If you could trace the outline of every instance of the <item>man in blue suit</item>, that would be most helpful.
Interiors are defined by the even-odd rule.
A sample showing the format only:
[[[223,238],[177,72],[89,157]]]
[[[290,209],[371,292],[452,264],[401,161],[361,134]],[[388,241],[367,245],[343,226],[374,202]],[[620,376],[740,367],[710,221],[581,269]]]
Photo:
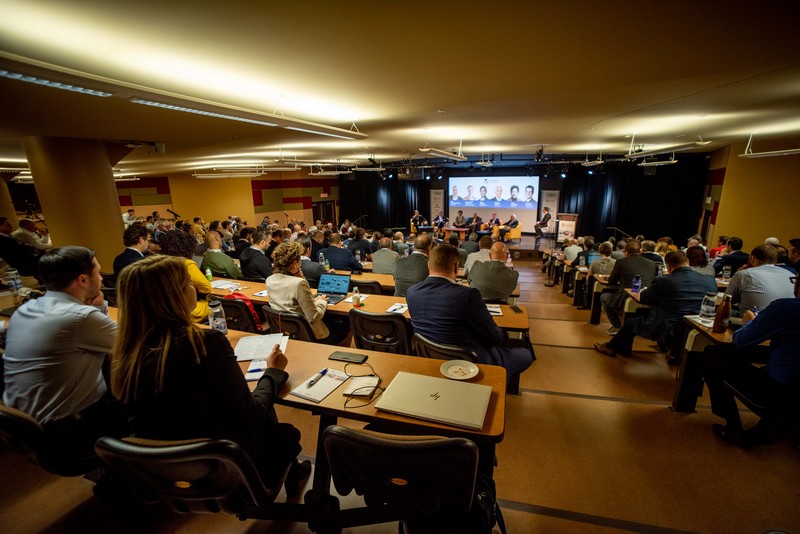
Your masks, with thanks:
[[[353,252],[342,246],[341,234],[332,234],[330,238],[330,245],[321,251],[324,258],[328,260],[331,269],[346,270],[359,273],[362,272],[362,266],[356,259]]]
[[[113,273],[116,278],[123,268],[135,262],[144,258],[144,254],[148,249],[150,245],[150,233],[144,224],[140,224],[134,223],[124,230],[123,237],[123,241],[126,248],[122,253],[115,257],[113,264]]]
[[[634,339],[636,335],[657,341],[660,347],[665,346],[674,327],[681,321],[683,316],[698,313],[705,293],[717,291],[715,278],[698,273],[690,268],[688,259],[683,251],[670,251],[665,258],[668,275],[653,278],[650,287],[640,293],[640,303],[652,306],[642,314],[628,318],[614,338],[605,344],[596,343],[594,347],[598,351],[609,356],[614,356],[618,353],[624,356],[630,356]]]
[[[443,244],[431,249],[429,256],[429,277],[410,287],[406,296],[413,330],[436,342],[464,347],[475,351],[481,363],[504,366],[510,377],[527,369],[532,364],[532,353],[524,348],[502,348],[504,337],[502,330],[495,324],[478,290],[456,283],[458,271],[459,255],[456,248],[448,244]]]

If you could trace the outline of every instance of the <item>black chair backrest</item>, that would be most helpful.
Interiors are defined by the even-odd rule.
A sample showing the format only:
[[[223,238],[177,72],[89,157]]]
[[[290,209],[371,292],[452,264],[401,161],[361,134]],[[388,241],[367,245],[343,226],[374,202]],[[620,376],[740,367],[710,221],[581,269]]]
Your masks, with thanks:
[[[105,300],[108,301],[108,305],[113,307],[117,307],[117,291],[116,287],[102,287],[101,289]]]
[[[265,282],[265,278],[257,277],[247,277],[243,276],[239,278],[239,280],[251,282],[256,283],[260,283],[264,284]]]
[[[116,275],[113,273],[107,273],[101,272],[102,282],[102,287],[104,291],[107,288],[116,288]]]
[[[398,354],[411,354],[410,329],[404,316],[393,313],[377,313],[364,311],[353,307],[349,312],[350,325],[357,348],[364,350],[373,350]]]
[[[483,299],[485,304],[499,304],[503,305],[504,304],[508,304],[508,299],[496,298],[492,298],[494,299]]]
[[[465,360],[476,363],[480,363],[476,353],[468,348],[434,342],[418,333],[414,333],[412,340],[413,349],[416,354],[423,357],[447,360]]]
[[[405,521],[436,517],[442,514],[462,514],[472,506],[477,469],[478,449],[473,442],[464,438],[444,438],[432,436],[397,436],[362,430],[356,430],[334,425],[325,429],[323,436],[324,447],[336,490],[340,495],[347,495],[353,490],[362,495],[368,507],[380,507],[384,510],[395,511]]]
[[[294,339],[301,341],[316,342],[310,325],[304,317],[296,313],[276,310],[268,305],[264,305],[262,309],[270,330],[273,333],[282,333]]]
[[[171,510],[181,513],[212,513],[223,511],[228,513],[246,515],[247,508],[267,506],[272,503],[280,490],[284,477],[273,487],[266,487],[251,460],[239,445],[229,440],[215,439],[190,440],[179,442],[171,442],[130,438],[122,440],[110,437],[102,437],[96,442],[95,447],[97,454],[107,466],[124,479],[136,497],[146,503],[161,502]]]
[[[352,292],[354,287],[358,287],[360,293],[365,294],[371,294],[382,295],[383,289],[380,282],[372,280],[356,280],[358,281],[351,280],[350,285],[349,291]]]
[[[49,443],[43,428],[37,421],[27,414],[19,410],[0,404],[0,441],[4,442],[10,449],[18,453],[31,462],[54,474],[67,477],[83,475],[99,467],[99,459],[93,455],[80,458],[70,458],[58,453],[64,449],[62,443]]]
[[[226,319],[227,327],[231,329],[241,331],[253,333],[261,333],[256,324],[255,320],[249,307],[244,301],[237,299],[224,298],[220,300]]]

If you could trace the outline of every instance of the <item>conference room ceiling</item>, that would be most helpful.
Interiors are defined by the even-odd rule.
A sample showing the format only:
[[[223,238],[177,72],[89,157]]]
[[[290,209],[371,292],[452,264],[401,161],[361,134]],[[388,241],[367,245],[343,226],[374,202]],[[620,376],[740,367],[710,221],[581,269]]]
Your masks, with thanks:
[[[141,144],[116,166],[125,172],[146,175],[250,165],[276,165],[276,159],[368,165],[369,156],[380,162],[427,159],[422,146],[461,151],[473,161],[481,158],[517,164],[542,144],[545,154],[569,154],[575,159],[622,156],[633,142],[646,150],[706,139],[712,142],[694,151],[709,151],[746,140],[752,132],[760,140],[800,137],[800,42],[796,33],[800,2],[785,2],[755,7],[743,2],[432,2],[428,1],[264,2],[62,1],[0,0],[0,68],[57,81],[84,80],[84,88],[114,87],[111,97],[101,98],[0,77],[0,167],[26,167],[21,136],[59,136]],[[200,100],[348,129],[353,125],[368,138],[348,140],[134,104],[128,99],[140,92],[179,98],[189,108]],[[165,154],[155,150],[154,143],[164,143]]]

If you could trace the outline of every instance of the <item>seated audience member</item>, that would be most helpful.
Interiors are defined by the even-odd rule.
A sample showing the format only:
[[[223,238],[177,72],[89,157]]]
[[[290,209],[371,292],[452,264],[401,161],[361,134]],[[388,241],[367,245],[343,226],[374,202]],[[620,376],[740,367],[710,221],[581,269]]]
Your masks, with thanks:
[[[208,244],[208,248],[204,254],[201,268],[204,273],[206,269],[211,269],[212,275],[234,279],[242,277],[242,273],[239,267],[233,262],[232,258],[222,251],[222,242],[219,234],[215,231],[208,231],[206,237]]]
[[[666,258],[668,275],[653,278],[651,284],[641,292],[640,302],[651,307],[632,317],[626,317],[625,323],[616,335],[606,344],[595,343],[594,347],[597,351],[610,356],[620,355],[631,356],[634,339],[637,335],[649,339],[655,340],[661,349],[666,351],[671,341],[672,331],[675,326],[682,321],[683,316],[699,313],[704,294],[708,292],[716,292],[716,281],[691,269],[686,255],[680,251],[671,251]]]
[[[583,251],[583,247],[579,246],[577,239],[570,239],[568,245],[564,249],[564,261],[574,262],[577,257],[579,253]]]
[[[232,347],[222,332],[195,327],[191,317],[196,292],[180,259],[156,255],[123,272],[119,281],[120,315],[120,335],[114,350],[111,380],[113,392],[126,406],[131,415],[131,425],[137,437],[148,439],[179,440],[202,438],[229,439],[239,444],[246,452],[267,484],[276,484],[287,467],[291,465],[285,486],[290,497],[299,493],[299,482],[310,474],[310,462],[298,463],[297,456],[301,451],[299,431],[291,425],[278,422],[273,405],[288,376],[284,370],[287,360],[276,344],[267,358],[266,369],[252,394],[241,371]],[[141,298],[142,295],[158,295],[162,298]]]
[[[12,236],[13,225],[7,217],[0,217],[0,257],[23,276],[38,276],[38,262],[42,251],[31,246],[22,243]]]
[[[797,271],[793,267],[789,265],[789,252],[787,248],[782,245],[776,245],[775,248],[777,252],[777,260],[775,265],[782,268],[787,270],[793,274],[797,274]]]
[[[727,242],[729,238],[728,236],[720,236],[718,239],[718,246],[709,250],[709,255],[711,259],[715,259],[717,255],[721,252],[725,251],[727,247]]]
[[[167,226],[167,221],[163,219],[158,219],[156,223],[156,229],[153,235],[153,242],[158,244],[161,238],[169,229]]]
[[[373,254],[373,265],[372,272],[378,274],[393,274],[397,262],[400,258],[400,254],[393,250],[393,243],[391,239],[387,237],[381,239],[380,244],[381,248]]]
[[[459,266],[463,267],[466,261],[468,254],[466,250],[459,247],[459,240],[458,236],[455,232],[450,235],[448,239],[448,243],[453,246],[458,250],[459,256]]]
[[[550,222],[551,216],[549,212],[549,207],[543,207],[543,215],[541,220],[536,222],[534,226],[536,236],[539,237],[543,236],[542,228],[546,228]]]
[[[627,244],[625,240],[620,240],[614,244],[614,249],[610,257],[618,261],[625,257],[624,251]],[[657,245],[656,251],[664,257],[669,250],[668,245],[664,242],[658,242]]]
[[[594,261],[600,257],[599,252],[595,248],[595,242],[593,238],[589,237],[584,240],[582,249],[576,256],[573,262],[573,266],[580,266],[582,261],[585,267],[589,267]]]
[[[641,256],[640,245],[637,241],[631,241],[625,245],[624,258],[616,261],[609,277],[609,286],[619,285],[619,291],[602,293],[600,298],[602,306],[612,326],[606,332],[611,335],[615,335],[622,327],[620,315],[623,311],[625,301],[628,297],[624,290],[631,287],[632,281],[637,275],[641,277],[641,288],[649,287],[656,274],[656,267],[655,263]]]
[[[509,220],[499,230],[499,235],[501,240],[505,240],[505,236],[510,230],[519,226],[519,222],[515,214],[512,214]]]
[[[772,442],[779,437],[781,408],[797,389],[800,378],[800,299],[800,279],[796,275],[793,279],[794,285],[794,297],[776,300],[764,311],[756,315],[750,311],[745,312],[742,327],[734,333],[732,345],[723,344],[710,346],[705,349],[701,361],[704,379],[709,391],[712,413],[726,420],[726,425],[714,424],[711,428],[718,437],[728,442],[745,447],[751,447]],[[724,381],[732,383],[744,390],[760,404],[769,408],[776,415],[766,419],[762,418],[753,428],[744,431],[735,397]],[[767,361],[764,367],[755,367],[751,363]],[[761,345],[769,339],[769,346]]]
[[[737,237],[729,237],[725,251],[717,253],[716,259],[713,265],[716,274],[719,275],[725,266],[729,266],[732,274],[747,263],[749,258],[748,254],[742,251],[743,245],[742,239]]]
[[[267,257],[265,252],[269,243],[269,230],[260,226],[256,230],[253,239],[253,244],[248,248],[242,251],[239,257],[242,276],[248,278],[260,278],[264,280],[272,274],[272,264],[271,259]]]
[[[464,267],[465,276],[468,276],[473,266],[476,262],[489,261],[490,259],[490,249],[492,246],[493,242],[490,236],[484,236],[480,238],[478,252],[468,254]]]
[[[311,260],[315,262],[319,262],[319,252],[328,246],[324,242],[324,231],[317,230],[310,234],[311,240],[311,244],[312,246],[310,256]]]
[[[351,251],[355,257],[357,250],[359,253],[360,261],[372,261],[372,250],[369,242],[364,237],[366,231],[362,228],[356,228],[354,232],[353,238],[347,246],[347,249]]]
[[[392,249],[396,252],[401,256],[405,256],[407,251],[409,247],[405,242],[402,232],[397,231],[393,236]]]
[[[267,279],[266,284],[269,294],[271,307],[278,311],[287,311],[302,315],[309,323],[316,340],[321,343],[336,345],[342,343],[349,347],[349,325],[346,316],[336,316],[326,313],[328,300],[325,295],[313,296],[308,281],[304,278],[301,263],[301,258],[304,252],[301,244],[287,241],[277,247],[273,255],[273,274]]]
[[[296,243],[300,244],[304,251],[301,257],[301,271],[312,289],[316,289],[318,286],[320,278],[322,273],[326,272],[324,266],[317,262],[313,261],[309,255],[311,252],[312,240],[306,236],[297,239]]]
[[[369,241],[371,250],[373,255],[381,248],[380,242],[384,235],[379,231],[375,230],[372,235]]]
[[[323,256],[329,263],[331,269],[338,270],[347,270],[359,273],[362,271],[362,267],[351,251],[343,247],[340,234],[332,234],[330,238],[330,246],[326,248],[322,251]]]
[[[708,258],[706,252],[702,246],[691,246],[687,248],[686,253],[691,268],[697,272],[704,275],[715,276],[714,268],[708,264]]]
[[[457,216],[455,218],[453,222],[453,226],[459,228],[463,228],[467,225],[465,217],[463,216],[463,212],[462,210],[458,210]]]
[[[464,249],[468,255],[479,250],[478,239],[477,233],[471,232],[468,236],[466,240],[460,245],[460,248]]]
[[[656,253],[656,242],[649,240],[645,240],[641,242],[642,257],[649,259],[657,264],[665,265],[665,259],[660,254]]]
[[[48,441],[55,446],[55,452],[66,461],[75,461],[94,456],[94,442],[102,435],[123,436],[127,434],[124,415],[108,391],[102,369],[116,341],[117,325],[107,314],[108,307],[101,291],[102,279],[99,265],[92,251],[83,247],[68,246],[49,250],[40,259],[39,272],[48,290],[45,295],[20,306],[10,319],[3,358],[5,373],[4,404],[27,413],[42,424]]]
[[[233,234],[231,231],[231,220],[225,220],[220,223],[219,230],[218,230],[220,234],[224,244],[229,247],[234,247],[233,238]]]
[[[768,237],[767,239],[766,237],[764,244],[766,245],[770,245],[774,247],[778,246],[780,244],[780,240],[778,238],[774,237]]]
[[[490,261],[476,262],[472,267],[469,276],[469,286],[478,289],[484,300],[507,300],[516,287],[520,273],[512,268],[505,265],[508,254],[508,249],[503,243],[497,242],[490,247]]]
[[[792,268],[797,272],[800,273],[800,238],[793,238],[795,239],[790,239],[789,260],[788,266]]]
[[[234,254],[237,258],[241,258],[241,253],[251,247],[254,241],[254,237],[256,228],[252,227],[241,228],[240,235],[240,239],[236,242]]]
[[[266,251],[266,256],[272,258],[272,253],[275,249],[284,239],[284,233],[282,229],[278,228],[274,228],[271,233],[271,241]]]
[[[408,289],[407,299],[413,330],[436,342],[464,347],[474,350],[482,363],[505,367],[509,378],[527,369],[532,364],[532,353],[524,348],[503,348],[504,334],[491,317],[479,290],[455,283],[458,272],[458,254],[455,248],[448,244],[441,244],[430,252],[430,277]]]
[[[52,243],[50,238],[48,229],[45,227],[39,229],[34,221],[30,219],[21,219],[19,222],[19,228],[11,234],[13,238],[36,249],[45,250],[52,248]]]
[[[483,221],[481,217],[475,211],[472,217],[468,220],[467,226],[469,229],[470,233],[476,233],[482,230]]]
[[[142,223],[134,223],[124,230],[123,237],[123,244],[127,247],[124,251],[115,257],[113,264],[113,272],[115,277],[119,275],[120,271],[128,265],[145,257],[144,254],[148,249],[150,245],[150,232]]]
[[[128,209],[126,213],[122,215],[122,219],[125,227],[126,228],[137,221],[135,214],[135,210],[132,208]]]
[[[204,221],[202,217],[193,217],[193,227],[195,234],[199,240],[204,239],[207,231],[207,228]]]
[[[405,296],[409,287],[425,279],[429,275],[428,266],[428,257],[432,244],[431,238],[427,234],[422,234],[415,239],[413,252],[407,256],[399,259],[396,264],[394,273],[395,287],[394,296]]]
[[[610,274],[616,261],[610,255],[612,251],[612,245],[608,242],[604,242],[598,248],[599,257],[592,262],[589,266],[586,278],[586,282],[583,287],[583,294],[582,301],[577,309],[589,309],[595,280],[598,275],[603,275]]]
[[[747,265],[733,274],[725,293],[732,296],[732,304],[739,304],[739,312],[752,311],[755,307],[760,311],[764,310],[775,300],[783,298],[791,298],[793,294],[793,287],[790,281],[792,273],[775,265],[777,258],[777,251],[771,245],[759,245],[751,252]]]
[[[339,230],[339,234],[341,235],[345,235],[348,233],[351,226],[349,219],[345,219],[345,220],[342,224]]]
[[[212,289],[211,283],[200,270],[197,264],[193,259],[195,240],[191,235],[179,230],[172,230],[163,236],[161,242],[161,252],[166,255],[181,258],[197,294],[195,306],[191,313],[193,322],[204,323],[208,320],[209,308],[206,298]]]

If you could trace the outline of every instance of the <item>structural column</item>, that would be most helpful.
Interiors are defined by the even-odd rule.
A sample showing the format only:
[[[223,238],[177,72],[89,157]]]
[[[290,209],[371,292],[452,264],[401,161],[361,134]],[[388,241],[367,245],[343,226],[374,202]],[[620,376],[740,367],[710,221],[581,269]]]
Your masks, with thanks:
[[[0,178],[0,216],[5,217],[10,220],[16,228],[17,218],[16,211],[14,207],[8,187],[6,179]]]
[[[24,137],[22,141],[40,202],[54,246],[77,245],[84,246],[94,250],[104,272],[111,272],[114,257],[123,249],[122,236],[124,228],[108,150],[104,142],[95,140],[43,137]]]

